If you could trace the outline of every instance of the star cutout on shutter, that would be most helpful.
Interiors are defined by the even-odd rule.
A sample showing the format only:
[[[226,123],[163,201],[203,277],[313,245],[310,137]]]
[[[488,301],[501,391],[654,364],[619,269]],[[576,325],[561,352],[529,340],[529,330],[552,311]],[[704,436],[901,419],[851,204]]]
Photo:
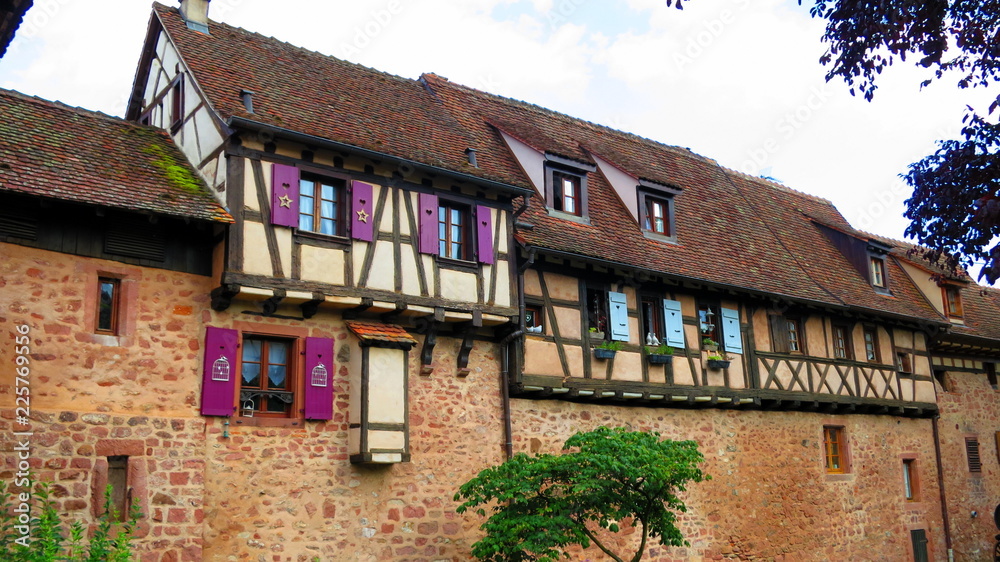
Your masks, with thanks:
[[[284,195],[279,198],[280,205],[281,207],[290,208],[291,206],[292,200],[288,195]]]
[[[367,221],[369,217],[368,213],[363,209],[358,211],[357,210],[358,220],[363,223],[367,223]]]

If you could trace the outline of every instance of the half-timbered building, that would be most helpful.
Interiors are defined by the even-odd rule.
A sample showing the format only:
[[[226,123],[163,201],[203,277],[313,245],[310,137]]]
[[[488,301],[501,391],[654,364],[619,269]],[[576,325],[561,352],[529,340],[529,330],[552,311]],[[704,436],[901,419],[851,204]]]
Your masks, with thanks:
[[[70,499],[109,479],[123,457],[143,455],[142,491],[131,497],[145,509],[144,560],[170,560],[179,548],[189,559],[360,560],[467,560],[481,521],[454,513],[453,493],[470,477],[516,452],[555,452],[572,433],[602,425],[625,426],[698,441],[713,481],[688,490],[689,512],[679,519],[690,548],[651,547],[651,560],[750,559],[976,559],[990,547],[998,465],[995,360],[1000,349],[996,294],[910,255],[908,245],[855,230],[828,201],[725,168],[709,157],[467,87],[430,73],[413,80],[378,72],[208,19],[208,1],[184,0],[179,9],[155,3],[129,104],[124,136],[167,130],[175,144],[155,149],[132,147],[169,171],[194,169],[204,216],[187,207],[184,228],[171,228],[160,251],[198,276],[195,286],[157,294],[122,329],[138,338],[112,341],[88,324],[75,339],[100,348],[100,357],[45,350],[57,340],[39,339],[33,352],[64,363],[69,375],[40,367],[55,396],[97,398],[53,402],[41,417],[49,445],[66,449],[67,462],[38,458],[47,475],[71,482]],[[0,215],[8,242],[32,247],[24,217],[46,217],[53,230],[91,229],[89,222],[33,209]],[[163,267],[122,251],[149,251],[154,235],[91,243],[85,256]],[[74,300],[37,319],[20,296],[0,318],[57,333]],[[36,298],[44,294],[27,263],[9,274]],[[142,233],[179,215],[152,207],[158,222],[119,221]],[[131,188],[159,204],[174,202],[154,185]],[[66,445],[80,433],[98,442],[82,452]],[[139,346],[135,361],[118,357],[117,346]],[[127,160],[112,157],[106,169],[126,173]],[[89,509],[90,500],[64,501],[64,510]],[[185,319],[160,318],[166,302]],[[77,389],[85,379],[98,384],[92,395]],[[161,336],[161,330],[184,333],[181,343]],[[73,202],[76,192],[63,190],[51,196]]]

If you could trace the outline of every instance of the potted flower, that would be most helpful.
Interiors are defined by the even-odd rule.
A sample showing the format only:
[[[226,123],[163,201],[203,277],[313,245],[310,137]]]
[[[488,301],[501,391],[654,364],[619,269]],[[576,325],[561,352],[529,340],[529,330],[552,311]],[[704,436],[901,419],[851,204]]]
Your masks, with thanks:
[[[604,360],[613,358],[618,350],[623,348],[622,342],[618,341],[602,341],[599,345],[594,348],[594,357],[599,360]]]
[[[665,364],[671,362],[674,349],[666,344],[662,344],[658,346],[646,346],[645,348],[647,361],[651,364]]]
[[[593,340],[604,340],[605,335],[603,331],[598,329],[597,327],[590,327],[589,330],[590,338]]]
[[[715,341],[708,337],[705,337],[702,341],[702,345],[704,350],[714,352],[718,351],[719,344]]]
[[[731,357],[716,353],[708,354],[707,363],[709,369],[719,370],[728,368],[731,363]]]

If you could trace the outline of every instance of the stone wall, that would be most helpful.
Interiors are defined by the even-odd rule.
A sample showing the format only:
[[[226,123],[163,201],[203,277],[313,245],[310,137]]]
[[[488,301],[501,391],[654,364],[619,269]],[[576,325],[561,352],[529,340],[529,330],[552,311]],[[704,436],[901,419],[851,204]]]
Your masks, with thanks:
[[[1000,500],[1000,466],[998,460],[996,435],[1000,428],[1000,393],[991,387],[984,373],[950,371],[945,376],[947,391],[938,386],[938,401],[941,412],[939,427],[945,486],[953,544],[956,560],[984,560],[990,558],[998,531],[993,519],[993,512]],[[970,472],[965,443],[965,437],[978,437],[982,469],[979,473]]]
[[[644,560],[669,561],[708,560],[911,560],[909,529],[927,529],[931,559],[946,559],[935,466],[931,421],[867,415],[839,416],[793,412],[659,409],[585,404],[556,401],[514,400],[513,409],[515,451],[556,452],[566,438],[576,432],[603,425],[655,431],[670,439],[695,439],[707,460],[703,467],[713,480],[692,485],[685,496],[690,511],[679,516],[680,528],[692,545],[688,548],[660,547],[655,541]],[[847,436],[850,465],[847,475],[828,475],[824,467],[823,425],[842,426]],[[920,481],[919,501],[909,502],[904,499],[902,468],[904,454],[916,459]],[[606,560],[593,548],[577,555],[579,559]],[[636,534],[618,542],[620,549],[634,548]]]

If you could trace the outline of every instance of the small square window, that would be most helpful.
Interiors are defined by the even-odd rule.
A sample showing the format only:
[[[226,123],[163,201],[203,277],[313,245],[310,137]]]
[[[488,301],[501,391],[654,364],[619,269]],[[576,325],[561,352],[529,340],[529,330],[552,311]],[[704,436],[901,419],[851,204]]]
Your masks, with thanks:
[[[299,181],[299,217],[298,226],[299,230],[334,236],[346,236],[346,222],[344,215],[346,206],[345,189],[345,182],[341,180],[310,175],[302,174]]]
[[[438,211],[438,224],[439,256],[456,260],[469,260],[471,251],[470,234],[470,211],[468,207],[451,202],[440,200]]]
[[[541,309],[541,307],[535,306],[525,306],[525,330],[529,333],[542,333],[543,329],[543,319]]]
[[[551,210],[584,219],[587,217],[587,175],[585,171],[564,167],[556,167],[549,165],[546,169],[545,188],[546,204]]]
[[[905,352],[896,352],[896,364],[897,370],[901,373],[912,373],[912,368],[911,357],[909,353]]]
[[[121,294],[120,279],[100,277],[98,281],[98,294],[96,326],[96,332],[101,334],[118,335]]]
[[[844,438],[844,431],[842,427],[825,426],[823,430],[824,434],[825,464],[827,473],[836,474],[841,474],[847,472],[846,467],[846,444]]]

